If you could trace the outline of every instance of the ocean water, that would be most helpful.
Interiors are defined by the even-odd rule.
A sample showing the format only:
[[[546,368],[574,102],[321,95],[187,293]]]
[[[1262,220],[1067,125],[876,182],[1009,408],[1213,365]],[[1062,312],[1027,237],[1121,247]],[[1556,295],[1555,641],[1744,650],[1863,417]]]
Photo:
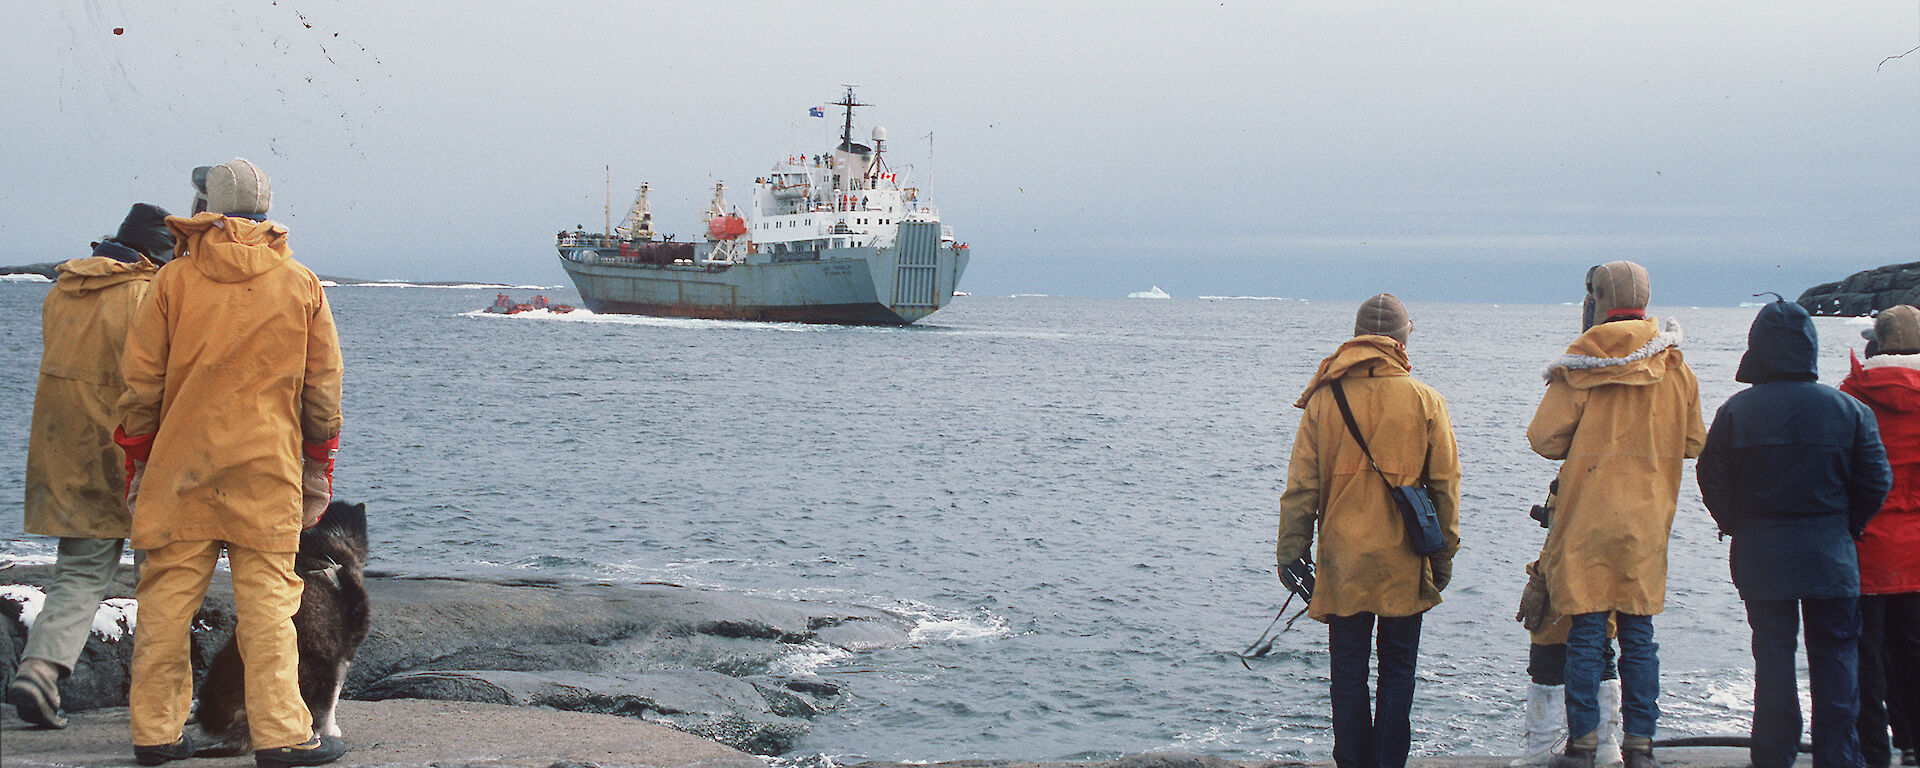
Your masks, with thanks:
[[[845,601],[898,611],[917,622],[910,645],[868,652],[800,654],[790,665],[845,686],[850,703],[820,718],[796,755],[908,760],[1093,758],[1177,748],[1228,758],[1325,758],[1330,752],[1324,627],[1304,618],[1249,670],[1235,656],[1269,624],[1284,595],[1272,569],[1277,504],[1298,412],[1290,406],[1319,360],[1351,334],[1352,304],[1277,300],[1161,300],[964,297],[916,327],[881,329],[579,315],[484,316],[491,290],[332,287],[348,369],[337,495],[369,503],[376,569],[405,573],[540,576],[680,583],[784,597]],[[1544,532],[1527,517],[1555,470],[1527,449],[1523,431],[1543,388],[1539,374],[1577,331],[1577,307],[1412,304],[1414,373],[1448,398],[1465,468],[1461,551],[1453,585],[1425,622],[1414,727],[1422,754],[1512,754],[1518,749],[1527,637],[1510,616]],[[1752,682],[1744,617],[1689,467],[1673,537],[1667,611],[1655,620],[1663,663],[1663,736],[1744,731]],[[0,281],[0,553],[13,560],[50,557],[51,541],[21,534],[19,509],[45,284]],[[1739,386],[1732,381],[1752,308],[1655,308],[1682,321],[1707,416]],[[1821,319],[1825,381],[1837,381],[1861,321]]]

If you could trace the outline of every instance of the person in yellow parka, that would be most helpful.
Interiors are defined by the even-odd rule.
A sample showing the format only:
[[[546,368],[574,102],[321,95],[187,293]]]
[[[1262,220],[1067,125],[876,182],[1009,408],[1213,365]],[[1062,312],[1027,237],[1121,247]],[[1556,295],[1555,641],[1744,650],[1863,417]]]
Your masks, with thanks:
[[[1626,768],[1657,768],[1651,745],[1658,715],[1658,661],[1651,617],[1664,608],[1668,541],[1675,512],[1683,459],[1697,457],[1705,439],[1697,383],[1679,348],[1683,336],[1677,323],[1660,324],[1646,313],[1651,283],[1643,266],[1619,260],[1589,270],[1583,333],[1546,372],[1547,391],[1526,432],[1532,448],[1543,457],[1561,461],[1557,504],[1539,566],[1547,583],[1553,612],[1571,616],[1564,678],[1569,745],[1549,763],[1555,768],[1593,768],[1600,720],[1597,698],[1609,612],[1616,620],[1622,693],[1623,753]]]
[[[232,574],[249,725],[257,765],[268,767],[329,763],[346,751],[337,737],[317,736],[298,689],[296,636],[291,619],[300,605],[303,583],[293,570],[300,530],[317,522],[331,494],[331,464],[341,425],[342,362],[334,322],[318,277],[291,257],[285,226],[265,219],[271,199],[267,176],[242,158],[209,169],[205,176],[206,212],[166,220],[178,237],[177,258],[159,272],[129,334],[123,363],[128,389],[118,405],[121,428],[115,437],[127,454],[133,545],[149,553],[138,589],[138,621],[129,704],[135,758],[144,766],[192,756],[193,746],[183,731],[193,693],[188,633],[223,548]]]
[[[122,500],[125,478],[111,437],[116,421],[112,410],[125,387],[120,366],[127,330],[156,270],[171,254],[175,238],[163,222],[168,212],[151,204],[135,203],[114,236],[95,244],[92,256],[65,261],[56,266],[57,280],[42,304],[43,349],[29,439],[25,489],[25,531],[33,534],[59,537],[54,572],[6,696],[22,719],[49,728],[64,728],[57,682],[71,674],[83,651],[98,608],[117,572],[131,522]]]
[[[1337,766],[1404,767],[1410,746],[1410,715],[1422,614],[1441,602],[1459,545],[1458,518],[1460,467],[1445,401],[1435,390],[1412,378],[1405,344],[1412,326],[1402,303],[1390,294],[1378,294],[1363,304],[1356,318],[1355,336],[1322,362],[1296,406],[1303,409],[1282,497],[1276,559],[1282,569],[1307,552],[1318,532],[1316,578],[1308,615],[1329,625],[1334,758]],[[1418,555],[1388,487],[1388,478],[1395,485],[1425,484],[1430,490],[1442,532],[1442,550],[1430,556]],[[1355,442],[1332,390],[1335,385],[1344,393],[1367,448]],[[1377,623],[1378,697],[1367,689]]]

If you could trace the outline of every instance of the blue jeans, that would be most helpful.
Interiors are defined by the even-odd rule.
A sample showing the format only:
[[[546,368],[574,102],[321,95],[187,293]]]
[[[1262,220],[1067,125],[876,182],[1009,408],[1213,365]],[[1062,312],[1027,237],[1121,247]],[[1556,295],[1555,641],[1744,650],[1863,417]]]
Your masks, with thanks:
[[[1620,649],[1617,664],[1622,693],[1621,710],[1623,729],[1626,734],[1650,737],[1654,735],[1658,718],[1659,670],[1658,649],[1650,616],[1614,613]],[[1599,728],[1598,689],[1605,663],[1603,657],[1607,643],[1608,612],[1572,615],[1569,633],[1565,674],[1565,696],[1569,737],[1581,737]]]
[[[1806,648],[1811,684],[1813,761],[1814,768],[1856,768],[1864,764],[1854,723],[1858,710],[1857,643],[1862,626],[1857,597],[1826,599],[1746,601],[1755,663],[1754,715],[1750,755],[1754,768],[1786,768],[1794,762],[1802,722],[1797,690],[1795,654],[1800,634],[1798,620],[1804,615]]]
[[[1377,617],[1370,612],[1329,619],[1330,693],[1335,744],[1333,755],[1337,768],[1404,768],[1410,747],[1410,714],[1415,683],[1415,671],[1423,613],[1404,617]],[[1375,696],[1368,689],[1376,621],[1378,628],[1378,690]]]

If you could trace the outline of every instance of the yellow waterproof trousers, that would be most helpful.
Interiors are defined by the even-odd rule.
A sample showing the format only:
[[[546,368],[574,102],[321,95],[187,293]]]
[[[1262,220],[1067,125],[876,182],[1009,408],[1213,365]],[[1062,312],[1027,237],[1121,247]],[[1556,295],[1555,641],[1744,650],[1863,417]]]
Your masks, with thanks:
[[[226,548],[233,579],[238,648],[245,667],[245,698],[251,737],[256,751],[304,743],[313,736],[311,715],[301,697],[298,682],[298,650],[292,618],[300,606],[304,584],[294,571],[295,554],[259,552],[212,541],[183,541],[149,551],[136,593],[138,608],[129,697],[132,743],[137,746],[169,745],[179,739],[192,702],[191,624],[200,607],[222,548]]]

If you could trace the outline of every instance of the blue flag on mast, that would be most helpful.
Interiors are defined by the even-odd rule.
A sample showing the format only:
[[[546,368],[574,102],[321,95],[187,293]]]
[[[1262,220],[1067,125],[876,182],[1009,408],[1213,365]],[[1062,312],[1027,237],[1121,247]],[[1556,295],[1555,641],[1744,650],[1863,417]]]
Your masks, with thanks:
[[[809,107],[809,117],[822,118],[825,116],[824,107],[821,106]]]

